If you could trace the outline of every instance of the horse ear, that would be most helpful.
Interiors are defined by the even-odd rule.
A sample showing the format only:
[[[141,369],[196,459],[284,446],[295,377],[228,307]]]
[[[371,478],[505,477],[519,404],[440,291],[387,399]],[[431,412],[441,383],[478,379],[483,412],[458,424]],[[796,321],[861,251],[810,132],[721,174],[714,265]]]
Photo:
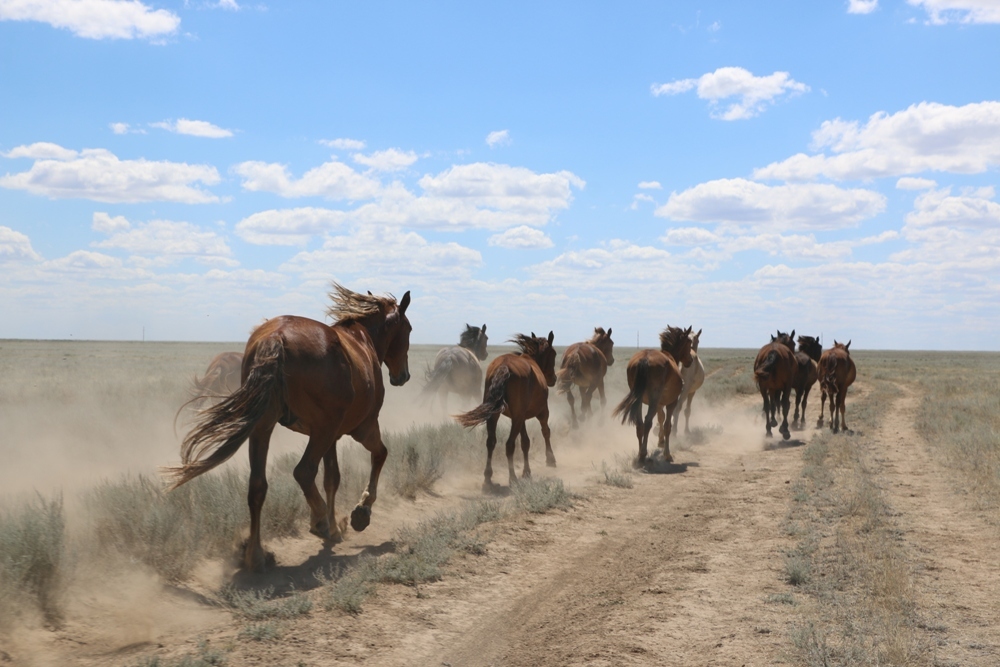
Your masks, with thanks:
[[[410,304],[410,291],[408,290],[405,294],[399,305],[399,310],[403,315]]]
[[[612,328],[609,327],[608,331],[607,329],[607,335],[610,337],[612,333]]]
[[[847,344],[845,346],[845,350],[849,350],[849,348],[851,344],[852,341],[850,339]]]
[[[554,335],[553,331],[550,330],[550,331],[548,335],[548,342],[550,345],[552,344],[554,339]]]
[[[531,337],[533,338],[537,338],[537,337],[533,331],[531,333]]]
[[[369,289],[367,292],[368,296],[373,296],[372,292]]]
[[[770,338],[773,343],[776,339],[776,336],[772,334]]]
[[[794,339],[795,335],[795,330],[793,329],[790,335],[790,338]]]
[[[486,332],[486,328],[487,328],[485,323],[484,323],[481,328],[481,332],[484,333]]]

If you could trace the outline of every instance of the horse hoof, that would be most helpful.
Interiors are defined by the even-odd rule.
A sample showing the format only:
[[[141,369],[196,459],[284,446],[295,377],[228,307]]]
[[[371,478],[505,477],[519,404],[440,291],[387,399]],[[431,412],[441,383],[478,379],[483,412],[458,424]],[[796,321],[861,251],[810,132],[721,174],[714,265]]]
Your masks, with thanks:
[[[556,466],[556,461],[553,457],[552,459],[547,459],[546,462],[546,466],[549,467],[555,468]]]
[[[324,540],[329,540],[331,536],[329,523],[328,520],[323,520],[310,528],[310,532]]]
[[[773,436],[773,435],[769,430],[765,435],[766,438],[772,438]]]
[[[351,526],[356,532],[361,532],[367,528],[370,523],[371,513],[371,507],[366,505],[357,505],[351,513]]]
[[[276,561],[273,552],[261,552],[257,554],[252,554],[248,552],[245,557],[244,562],[244,566],[246,570],[257,573],[263,573],[270,569],[274,568]]]
[[[485,481],[482,486],[482,493],[490,495],[494,495],[498,493],[501,488],[499,484],[495,484],[490,481]]]
[[[783,440],[789,440],[791,436],[791,435],[790,431],[786,429],[787,430],[785,430],[781,432]]]

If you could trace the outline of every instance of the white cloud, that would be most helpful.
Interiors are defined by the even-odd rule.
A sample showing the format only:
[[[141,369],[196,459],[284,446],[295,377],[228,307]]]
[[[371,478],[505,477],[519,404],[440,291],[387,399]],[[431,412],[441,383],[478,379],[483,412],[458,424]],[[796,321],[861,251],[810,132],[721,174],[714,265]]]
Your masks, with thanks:
[[[319,144],[339,150],[361,150],[365,148],[366,144],[364,141],[346,138],[337,138],[339,139],[327,140],[319,140]]]
[[[493,131],[488,134],[485,141],[490,148],[494,148],[501,146],[509,145],[511,142],[511,138],[508,130],[504,129],[505,130]]]
[[[994,201],[996,191],[990,187],[969,190],[954,196],[949,188],[926,192],[917,197],[914,208],[906,217],[902,236],[914,244],[911,248],[896,253],[890,259],[894,261],[938,264],[951,263],[962,270],[987,276],[997,275],[1000,270],[1000,204]]]
[[[525,168],[493,163],[474,163],[454,166],[435,176],[425,175],[418,183],[430,197],[472,201],[477,205],[502,210],[549,214],[550,210],[567,208],[572,198],[572,188],[584,189],[585,181],[568,171],[540,174]]]
[[[104,233],[112,233],[126,230],[130,228],[130,224],[124,216],[117,216],[112,218],[107,212],[94,212],[92,219],[92,229]]]
[[[655,199],[651,196],[643,193],[640,193],[633,196],[633,200],[630,207],[631,210],[639,210],[640,202],[644,202],[652,204],[656,203]]]
[[[988,101],[957,107],[935,103],[923,102],[891,115],[881,111],[872,115],[864,126],[839,119],[824,122],[813,136],[814,149],[829,148],[833,154],[797,155],[754,171],[754,179],[809,180],[823,176],[839,180],[858,180],[918,173],[925,171],[940,171],[960,173],[979,173],[1000,165],[1000,102]]]
[[[638,189],[654,189],[658,190],[662,189],[662,185],[657,181],[643,181],[638,184]]]
[[[164,9],[155,10],[136,0],[0,0],[0,20],[33,21],[48,23],[54,27],[69,30],[76,36],[93,39],[160,39],[175,33],[180,24],[180,18],[175,14]]]
[[[41,258],[32,248],[29,237],[6,226],[0,226],[0,262],[20,260],[40,260]]]
[[[234,136],[232,131],[215,125],[207,121],[195,120],[181,118],[174,121],[167,121],[151,123],[151,126],[179,134],[205,138],[226,138]]]
[[[233,11],[237,11],[241,9],[240,5],[234,0],[218,0],[217,7]]]
[[[792,95],[809,91],[810,87],[791,78],[789,73],[777,71],[770,75],[758,77],[742,67],[724,67],[695,79],[685,79],[663,84],[652,84],[651,89],[653,96],[672,95],[696,89],[699,98],[709,100],[712,110],[712,117],[727,120],[747,119],[757,115],[783,95]],[[720,112],[716,111],[721,100],[738,96],[738,101],[732,102]]]
[[[1000,3],[995,0],[907,0],[910,5],[921,7],[927,12],[929,23],[940,25],[953,22],[960,23],[986,23],[991,24],[1000,23]]]
[[[552,241],[545,233],[538,229],[522,225],[492,236],[488,240],[489,245],[512,249],[542,249],[554,246]]]
[[[303,207],[301,208],[262,211],[251,215],[238,222],[235,228],[237,235],[250,243],[261,245],[305,245],[311,237],[329,231],[341,225],[347,217],[346,212],[320,208]]]
[[[354,162],[368,167],[376,171],[383,172],[390,172],[402,170],[415,163],[418,159],[417,153],[410,151],[403,151],[395,148],[391,148],[386,150],[373,152],[371,155],[364,155],[359,153],[353,155]]]
[[[952,195],[950,188],[926,192],[917,197],[914,210],[906,216],[906,229],[923,228],[939,226],[952,230],[958,228],[981,229],[1000,229],[1000,204],[994,201],[995,191],[991,186],[967,191],[960,195]]]
[[[112,130],[114,134],[120,135],[127,134],[129,131],[130,126],[128,123],[120,122],[109,123],[109,126]]]
[[[64,257],[47,262],[45,268],[58,271],[80,271],[121,269],[124,265],[120,259],[101,253],[81,250],[77,250]]]
[[[848,13],[855,14],[868,14],[876,10],[878,6],[878,0],[848,0]]]
[[[111,218],[105,214],[95,214],[95,230],[100,223],[101,230],[111,233],[110,239],[94,243],[94,247],[123,250],[144,260],[139,265],[147,263],[157,266],[167,265],[185,258],[191,258],[207,263],[218,263],[232,266],[238,263],[231,258],[232,252],[223,238],[213,231],[206,231],[188,222],[157,220],[131,225],[122,218]]]
[[[906,190],[925,190],[935,188],[937,185],[936,181],[931,179],[912,177],[902,177],[897,180],[896,187],[897,189]]]
[[[27,191],[33,194],[56,198],[82,198],[111,203],[155,201],[168,201],[186,203],[206,203],[219,201],[218,197],[198,187],[198,183],[213,185],[221,181],[217,170],[211,166],[163,161],[121,160],[106,149],[85,149],[78,153],[53,144],[36,144],[21,146],[7,153],[6,157],[32,157],[36,160],[29,171],[0,177],[0,187]]]
[[[716,233],[701,228],[689,227],[683,228],[672,228],[660,239],[665,243],[669,245],[688,246],[697,246],[718,243],[722,238]]]
[[[862,189],[844,189],[828,184],[798,184],[771,186],[743,179],[721,179],[703,183],[680,193],[672,193],[667,203],[656,210],[656,215],[677,220],[725,223],[748,226],[759,231],[779,231],[793,229],[829,230],[855,226],[862,220],[875,216],[885,210],[886,198],[878,192]]]
[[[292,178],[284,165],[254,161],[241,163],[233,168],[234,172],[243,177],[242,187],[246,190],[270,192],[286,198],[314,196],[320,196],[336,200],[361,200],[370,199],[378,195],[381,190],[381,182],[357,172],[349,166],[337,160],[332,160],[308,171],[299,179]]]

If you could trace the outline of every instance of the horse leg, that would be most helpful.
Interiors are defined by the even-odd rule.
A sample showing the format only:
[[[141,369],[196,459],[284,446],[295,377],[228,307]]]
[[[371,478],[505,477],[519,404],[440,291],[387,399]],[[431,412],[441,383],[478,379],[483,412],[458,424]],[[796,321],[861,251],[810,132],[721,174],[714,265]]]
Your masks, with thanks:
[[[830,425],[833,432],[835,433],[839,432],[839,417],[836,406],[837,396],[836,392],[831,391],[829,394],[830,418]]]
[[[516,440],[521,431],[524,427],[524,420],[514,421],[512,418],[511,430],[506,443],[506,454],[508,462],[509,476],[509,486],[514,486],[517,481],[513,460],[514,454],[516,447]]]
[[[686,405],[685,410],[685,434],[690,434],[689,421],[690,414],[691,408],[691,404],[695,393],[690,393],[687,397]]]
[[[657,434],[657,445],[660,449],[663,446],[665,429],[667,433],[669,433],[670,425],[668,421],[664,426],[664,422],[666,414],[662,406],[656,410],[657,424],[658,431]]]
[[[324,459],[327,453],[331,448],[334,439],[329,431],[322,431],[313,427],[308,443],[301,459],[293,471],[293,475],[303,492],[311,512],[310,525],[310,532],[326,540],[331,538],[328,508],[320,494],[316,485],[316,478],[320,461]]]
[[[822,428],[824,425],[824,415],[826,407],[827,393],[825,389],[821,387],[821,407],[818,420],[816,426],[818,428]]]
[[[605,390],[603,378],[601,378],[597,384],[597,389],[599,393],[601,409],[601,412],[599,421],[602,425],[604,422],[604,418],[606,406],[607,402],[605,394]]]
[[[487,459],[484,474],[483,493],[492,492],[496,486],[492,482],[492,458],[497,440],[496,430],[500,414],[494,414],[489,417],[486,422],[487,430],[487,440],[486,444],[487,450]]]
[[[324,483],[328,513],[328,523],[330,531],[330,539],[336,541],[341,540],[347,525],[347,516],[339,524],[336,519],[335,504],[335,497],[340,485],[341,477],[336,447],[338,443],[334,442],[324,456]]]
[[[790,403],[791,389],[787,388],[780,392],[780,399],[783,419],[779,430],[784,440],[789,440],[791,436],[787,418],[790,408]]]
[[[639,460],[640,464],[645,462],[648,454],[648,442],[649,434],[652,429],[653,418],[657,408],[654,400],[650,404],[645,418],[642,424],[637,424],[637,435],[639,435]]]
[[[531,479],[531,473],[529,459],[530,439],[529,439],[525,421],[522,425],[520,431],[521,447],[523,455],[523,462],[522,477],[526,479]]]
[[[592,399],[595,388],[593,387],[588,387],[584,389],[581,387],[581,420],[584,420],[593,415],[592,404]]]
[[[768,389],[762,389],[760,390],[763,401],[763,412],[765,420],[766,432],[766,437],[773,437],[771,429],[770,412],[770,397]]]
[[[546,463],[547,467],[556,467],[556,460],[551,446],[550,433],[550,429],[548,423],[548,412],[541,413],[537,418],[540,424],[541,430],[546,448]]]
[[[371,469],[369,483],[358,504],[352,511],[350,521],[352,528],[356,531],[361,532],[369,525],[372,511],[372,507],[377,498],[377,488],[380,474],[387,457],[388,452],[382,440],[379,424],[377,419],[363,425],[351,433],[352,437],[360,442],[371,454]]]
[[[674,411],[678,404],[676,400],[675,402],[665,407],[666,417],[666,430],[663,439],[664,461],[669,462],[673,462],[673,458],[670,452],[669,444],[670,438],[672,420]]]
[[[797,425],[799,421],[799,415],[800,405],[802,394],[800,389],[796,388],[795,391],[795,403],[793,419],[793,425]]]
[[[840,417],[840,424],[841,428],[845,433],[849,431],[846,421],[846,389],[844,390],[838,391],[838,406]]]
[[[571,411],[571,419],[572,421],[571,426],[574,430],[579,427],[579,425],[575,409],[575,401],[572,390],[572,386],[566,391],[567,400],[569,404]]]
[[[805,417],[807,405],[808,397],[811,390],[811,386],[806,386],[804,390],[803,389],[801,408],[801,424],[803,429],[806,421],[806,417]]]
[[[679,421],[680,413],[679,409],[676,413],[672,413],[672,431],[679,431]],[[678,400],[678,404],[683,405],[686,396],[686,392],[682,391],[681,395]]]
[[[248,489],[248,503],[250,514],[250,535],[245,548],[244,557],[244,566],[251,571],[263,571],[272,555],[265,553],[261,543],[260,530],[260,519],[262,507],[267,493],[266,466],[270,437],[274,427],[273,422],[269,425],[260,424],[254,428],[249,440],[250,475]]]

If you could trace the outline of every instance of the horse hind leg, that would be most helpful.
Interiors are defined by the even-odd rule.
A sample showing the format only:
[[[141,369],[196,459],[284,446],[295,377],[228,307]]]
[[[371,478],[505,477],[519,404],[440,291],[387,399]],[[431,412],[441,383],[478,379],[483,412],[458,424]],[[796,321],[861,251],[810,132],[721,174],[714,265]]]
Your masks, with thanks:
[[[517,481],[517,477],[514,466],[513,459],[516,446],[516,440],[522,429],[524,429],[524,421],[520,420],[516,422],[512,421],[511,430],[506,443],[506,454],[508,463],[509,477],[509,485],[514,486]]]
[[[585,420],[593,415],[592,404],[592,397],[596,387],[589,387],[585,388],[581,388],[581,421]]]
[[[328,522],[331,540],[340,541],[347,527],[348,517],[344,517],[341,521],[337,522],[335,507],[335,497],[340,485],[341,477],[337,452],[337,444],[335,440],[324,456],[324,483],[328,513]]]
[[[670,440],[671,426],[673,414],[679,402],[675,402],[665,407],[665,431],[661,433],[661,438],[663,451],[664,461],[671,462],[674,460],[670,451]]]
[[[530,441],[525,423],[522,424],[519,435],[520,435],[521,447],[523,455],[523,460],[522,477],[526,479],[531,479],[531,473],[529,459]]]
[[[251,571],[262,571],[275,560],[272,554],[265,552],[262,546],[260,531],[260,518],[268,487],[266,476],[266,467],[270,436],[273,431],[274,423],[257,426],[251,434],[249,440],[250,476],[247,496],[250,515],[250,534],[244,552],[244,567]]]
[[[692,393],[687,396],[687,399],[684,413],[685,415],[685,434],[690,434],[689,421],[691,409],[691,405],[693,400],[694,394]]]
[[[556,459],[555,459],[551,444],[551,432],[548,423],[548,412],[545,412],[537,417],[540,424],[542,434],[546,449],[546,465],[549,467],[556,467]]]
[[[330,539],[330,527],[329,512],[327,504],[321,496],[316,484],[316,479],[320,461],[324,460],[335,439],[329,431],[312,428],[309,440],[302,457],[293,471],[293,475],[303,492],[310,510],[310,532],[325,540]]]
[[[766,437],[772,437],[772,426],[770,416],[770,396],[769,391],[765,389],[761,389],[761,393],[763,402],[763,413],[765,421],[766,431]]]
[[[789,440],[791,436],[788,421],[788,415],[790,408],[790,401],[791,389],[786,389],[781,392],[780,399],[780,403],[782,411],[782,422],[779,431],[781,433],[784,440]]]
[[[821,388],[821,407],[816,427],[821,429],[824,425],[824,416],[826,407],[827,393],[825,389]]]
[[[840,417],[840,423],[841,429],[846,433],[850,432],[846,422],[846,391],[840,391],[838,394],[838,406]]]
[[[492,465],[492,459],[497,439],[496,431],[499,418],[499,414],[494,414],[489,417],[486,422],[487,432],[487,439],[486,443],[487,455],[486,465],[484,473],[483,493],[490,493],[494,491],[497,485],[493,484],[492,479],[493,470]]]
[[[572,390],[571,386],[566,392],[567,399],[571,412],[571,426],[574,430],[579,427],[579,424],[575,409],[575,399]]]

